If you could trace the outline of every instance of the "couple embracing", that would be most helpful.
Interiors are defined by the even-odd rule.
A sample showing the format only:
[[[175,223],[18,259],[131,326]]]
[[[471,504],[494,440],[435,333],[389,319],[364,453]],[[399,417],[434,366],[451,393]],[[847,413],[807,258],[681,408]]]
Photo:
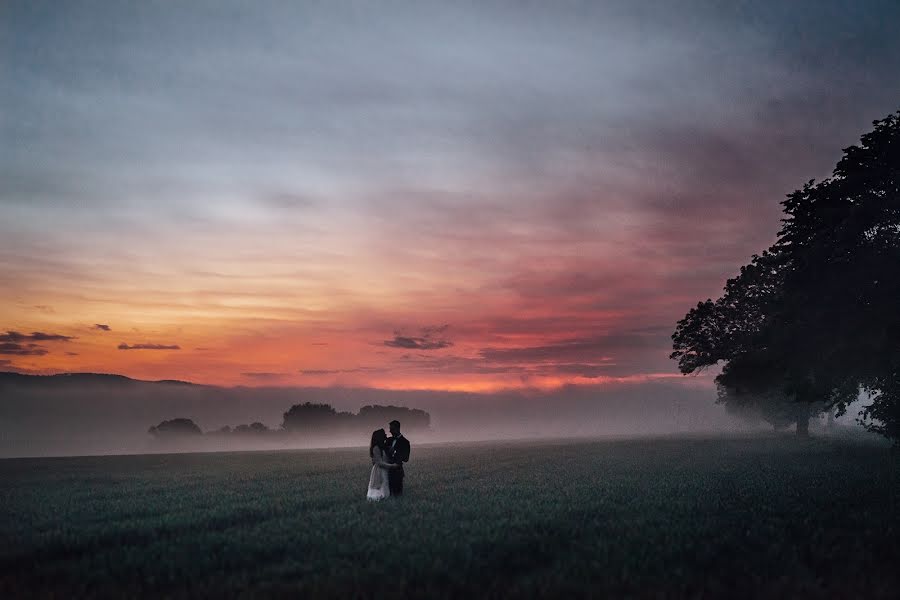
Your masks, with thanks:
[[[388,438],[383,428],[373,432],[370,444],[370,455],[373,464],[367,494],[367,499],[376,501],[386,497],[402,495],[404,474],[403,463],[409,461],[410,449],[409,441],[400,432],[400,421],[394,420],[388,423],[392,437]]]

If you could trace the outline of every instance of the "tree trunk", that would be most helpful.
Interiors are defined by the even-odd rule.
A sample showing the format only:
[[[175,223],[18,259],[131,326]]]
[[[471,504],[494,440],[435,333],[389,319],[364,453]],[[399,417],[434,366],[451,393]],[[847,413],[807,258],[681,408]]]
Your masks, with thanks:
[[[796,432],[798,437],[804,438],[809,437],[809,404],[803,401],[799,401],[797,405],[796,416],[797,414],[796,425]]]

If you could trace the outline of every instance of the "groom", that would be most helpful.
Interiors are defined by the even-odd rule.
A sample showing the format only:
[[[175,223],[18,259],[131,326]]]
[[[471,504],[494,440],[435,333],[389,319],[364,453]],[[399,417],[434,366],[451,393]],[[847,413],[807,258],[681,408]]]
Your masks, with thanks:
[[[388,469],[388,482],[391,496],[401,496],[403,492],[403,480],[404,476],[403,463],[409,461],[410,449],[409,441],[400,433],[400,421],[394,420],[389,423],[389,427],[392,437],[387,440],[387,457],[391,463],[399,465],[399,467]]]

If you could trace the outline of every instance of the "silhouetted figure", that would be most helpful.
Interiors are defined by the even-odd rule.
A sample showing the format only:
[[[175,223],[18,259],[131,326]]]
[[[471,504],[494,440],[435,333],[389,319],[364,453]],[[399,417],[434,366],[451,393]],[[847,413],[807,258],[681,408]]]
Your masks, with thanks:
[[[383,428],[373,431],[370,444],[370,455],[373,465],[370,477],[367,494],[367,499],[377,501],[390,496],[389,479],[389,473],[400,468],[396,465],[389,462],[386,455],[387,436]]]
[[[410,453],[410,446],[409,441],[400,433],[400,421],[394,420],[389,423],[389,426],[392,437],[387,440],[386,448],[388,461],[397,467],[388,470],[390,496],[401,496],[403,492],[403,483],[404,475],[403,463],[408,462]]]

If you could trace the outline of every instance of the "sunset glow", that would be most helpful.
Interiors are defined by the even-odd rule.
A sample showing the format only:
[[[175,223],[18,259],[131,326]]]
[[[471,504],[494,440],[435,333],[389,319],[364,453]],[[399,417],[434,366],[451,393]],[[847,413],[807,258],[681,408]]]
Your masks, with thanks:
[[[716,295],[726,277],[774,239],[782,198],[798,181],[822,176],[868,121],[895,108],[897,85],[878,83],[877,73],[890,73],[896,52],[875,52],[822,66],[815,57],[830,46],[836,23],[793,37],[785,15],[709,11],[689,19],[663,3],[658,11],[630,14],[615,3],[582,6],[580,14],[520,6],[514,11],[441,5],[392,13],[327,3],[268,11],[133,4],[89,14],[68,5],[42,9],[23,2],[2,14],[0,182],[0,369],[31,373],[81,371],[242,386],[339,386],[476,391],[677,378],[668,355],[673,325],[698,298]],[[888,35],[885,20],[861,17],[852,35],[873,40]],[[834,94],[827,106],[817,101],[824,89],[862,89],[854,98]]]

